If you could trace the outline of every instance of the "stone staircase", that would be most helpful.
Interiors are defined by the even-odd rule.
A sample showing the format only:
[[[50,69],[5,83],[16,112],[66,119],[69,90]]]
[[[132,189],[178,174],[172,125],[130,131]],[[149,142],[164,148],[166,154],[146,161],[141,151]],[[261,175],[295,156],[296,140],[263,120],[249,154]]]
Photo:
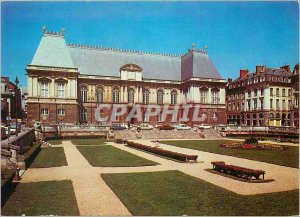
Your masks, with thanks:
[[[204,133],[205,138],[209,139],[213,139],[214,138],[219,139],[223,138],[216,130],[212,129],[206,129],[205,128]]]
[[[114,131],[115,139],[137,139],[136,132],[129,129],[130,130],[126,130]]]

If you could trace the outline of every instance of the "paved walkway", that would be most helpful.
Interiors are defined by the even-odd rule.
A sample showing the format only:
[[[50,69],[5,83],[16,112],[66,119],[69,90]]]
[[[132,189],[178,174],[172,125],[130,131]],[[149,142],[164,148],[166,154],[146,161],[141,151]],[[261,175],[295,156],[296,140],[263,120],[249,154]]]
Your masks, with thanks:
[[[183,163],[177,162],[163,158],[119,144],[111,142],[107,142],[107,144],[136,155],[159,163],[160,165],[153,166],[133,167],[92,167],[73,144],[69,141],[63,141],[63,145],[68,163],[68,166],[48,168],[28,169],[22,177],[21,182],[31,182],[57,180],[72,180],[79,209],[81,215],[89,216],[94,215],[103,215],[110,216],[115,215],[122,216],[131,214],[114,193],[103,180],[100,175],[102,173],[123,173],[148,172],[174,170],[178,170],[187,174],[204,180],[233,192],[244,195],[258,194],[291,190],[299,188],[298,179],[299,169],[281,166],[245,159],[182,148],[168,145],[160,144],[161,148],[188,154],[196,154],[201,162],[195,163]],[[265,179],[275,179],[275,181],[267,183],[251,183],[243,182],[215,174],[205,171],[204,169],[212,168],[211,161],[218,161],[220,160],[230,164],[234,164],[255,169],[261,169],[266,171]],[[133,140],[142,144],[154,146],[155,145],[150,138],[149,140]]]
[[[63,141],[63,145],[68,165],[68,166],[48,168],[29,169],[23,174],[21,182],[35,182],[39,181],[62,180],[72,180],[78,207],[81,215],[86,216],[97,216],[101,215],[108,216],[129,216],[131,214],[114,193],[107,185],[101,177],[97,168],[92,167],[73,144],[69,141]]]

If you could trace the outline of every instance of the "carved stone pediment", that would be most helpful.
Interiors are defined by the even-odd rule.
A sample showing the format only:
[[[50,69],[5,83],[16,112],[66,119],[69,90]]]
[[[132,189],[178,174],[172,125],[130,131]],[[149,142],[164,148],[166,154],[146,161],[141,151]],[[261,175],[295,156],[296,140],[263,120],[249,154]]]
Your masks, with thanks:
[[[125,71],[137,72],[141,72],[143,69],[139,66],[135,64],[127,64],[123,66],[119,69]]]

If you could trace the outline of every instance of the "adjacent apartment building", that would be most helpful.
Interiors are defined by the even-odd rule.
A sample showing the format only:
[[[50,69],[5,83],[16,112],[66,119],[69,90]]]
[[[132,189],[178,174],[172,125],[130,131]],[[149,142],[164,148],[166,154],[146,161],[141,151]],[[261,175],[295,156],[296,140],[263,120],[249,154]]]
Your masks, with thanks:
[[[31,63],[26,66],[28,83],[27,87],[28,97],[27,101],[28,113],[28,121],[36,120],[51,124],[60,123],[86,123],[99,124],[94,115],[97,107],[102,104],[124,104],[127,108],[127,112],[115,121],[120,122],[125,122],[125,117],[131,110],[133,106],[139,104],[142,109],[143,120],[131,119],[130,123],[148,122],[153,125],[163,121],[161,112],[157,116],[146,118],[145,111],[147,105],[169,106],[169,109],[177,105],[179,106],[179,116],[183,115],[183,105],[188,103],[192,106],[191,111],[199,106],[199,116],[206,118],[200,123],[206,123],[212,125],[225,124],[227,120],[226,114],[225,95],[226,81],[221,77],[216,68],[208,56],[207,48],[197,50],[194,45],[185,53],[181,55],[172,55],[129,50],[125,50],[96,46],[72,44],[67,44],[63,29],[59,32],[48,32],[44,26],[42,38]],[[101,116],[110,116],[112,111],[108,109],[102,112]],[[191,117],[194,112],[189,112],[189,119],[186,124],[194,124]],[[170,122],[171,117],[167,118],[166,122]]]
[[[293,74],[292,72],[291,74],[289,65],[286,65],[279,68],[270,68],[260,65],[256,67],[256,71],[250,74],[248,70],[242,69],[240,71],[240,76],[233,81],[230,79],[228,80],[227,95],[227,112],[228,118],[227,123],[243,126],[287,126],[298,127],[298,107],[299,85],[299,75],[297,69],[299,65],[294,66]]]

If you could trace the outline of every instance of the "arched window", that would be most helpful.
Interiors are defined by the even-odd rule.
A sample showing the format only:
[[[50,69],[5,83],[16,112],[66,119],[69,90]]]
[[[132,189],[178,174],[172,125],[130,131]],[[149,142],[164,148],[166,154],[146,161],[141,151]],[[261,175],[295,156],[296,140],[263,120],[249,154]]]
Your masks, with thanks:
[[[113,103],[119,103],[119,89],[115,88],[113,91],[112,95],[112,99]]]
[[[65,116],[65,110],[63,108],[59,108],[57,111],[57,114],[60,116]]]
[[[255,114],[252,115],[253,119],[256,119],[257,115]]]
[[[247,119],[250,119],[250,115],[248,113],[246,116]]]
[[[49,115],[49,111],[48,108],[42,108],[41,111],[41,115]]]
[[[276,96],[279,96],[279,88],[276,88]]]
[[[162,90],[158,90],[157,93],[157,104],[161,104],[159,105],[163,104],[163,98],[164,94]]]
[[[48,82],[46,81],[41,81],[41,97],[48,97],[49,95],[48,96],[49,90]]]
[[[264,116],[261,112],[259,115],[259,118],[264,118]]]
[[[270,119],[274,119],[274,114],[272,113],[270,113],[269,116]]]
[[[149,90],[144,90],[143,93],[143,104],[149,104],[149,97],[150,93]]]
[[[213,114],[213,118],[217,118],[217,113],[215,111]]]
[[[128,103],[134,103],[134,93],[135,93],[133,89],[129,89],[128,94]]]
[[[277,113],[275,117],[276,119],[280,119],[281,118],[279,113]]]
[[[172,91],[171,94],[171,105],[173,105],[177,104],[177,92],[176,91]]]
[[[82,102],[87,102],[87,88],[85,87],[81,87],[80,92],[80,94]]]
[[[98,88],[96,92],[96,98],[98,103],[103,103],[104,101],[104,90],[102,88]]]
[[[285,97],[286,91],[285,89],[282,89],[282,96]]]
[[[61,82],[58,82],[57,85],[57,97],[60,98],[64,98],[65,96],[65,83]]]

